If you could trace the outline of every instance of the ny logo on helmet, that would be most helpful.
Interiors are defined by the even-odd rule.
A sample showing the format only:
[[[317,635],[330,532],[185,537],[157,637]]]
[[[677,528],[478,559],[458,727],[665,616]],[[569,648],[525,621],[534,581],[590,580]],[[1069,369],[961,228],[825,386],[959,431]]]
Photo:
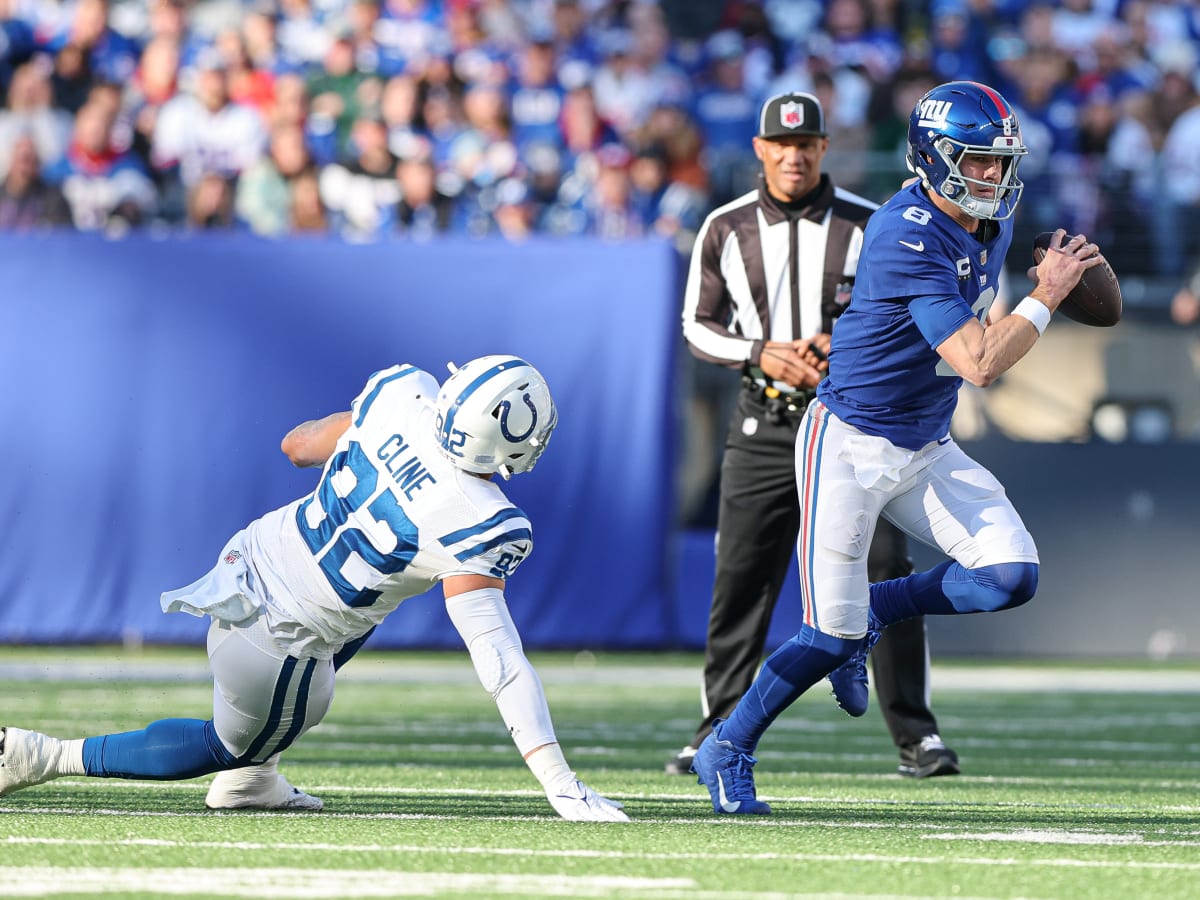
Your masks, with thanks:
[[[780,121],[782,125],[788,128],[797,128],[804,124],[804,108],[802,104],[792,101],[780,105]]]
[[[927,99],[921,101],[918,126],[939,129],[945,128],[948,122],[948,118],[953,105],[951,101],[945,100]]]

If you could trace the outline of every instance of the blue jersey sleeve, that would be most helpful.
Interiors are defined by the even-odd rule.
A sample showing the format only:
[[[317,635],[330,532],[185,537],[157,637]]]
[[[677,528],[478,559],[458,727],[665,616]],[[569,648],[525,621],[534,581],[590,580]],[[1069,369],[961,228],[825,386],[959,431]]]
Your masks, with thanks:
[[[952,296],[923,296],[915,298],[909,303],[909,310],[915,324],[931,348],[935,349],[955,332],[961,328],[964,323],[974,317],[970,308],[959,295]]]

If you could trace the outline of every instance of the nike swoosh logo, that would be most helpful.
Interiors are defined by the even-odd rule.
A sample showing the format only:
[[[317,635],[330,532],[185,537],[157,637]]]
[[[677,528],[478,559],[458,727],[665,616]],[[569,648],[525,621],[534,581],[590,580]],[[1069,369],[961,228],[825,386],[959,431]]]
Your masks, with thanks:
[[[900,239],[898,242],[903,245],[918,252],[923,252],[924,248],[924,244],[923,240],[915,243],[908,242]]]
[[[937,440],[937,444],[940,446],[944,445],[950,442],[951,438],[947,436],[946,438]]]
[[[735,813],[740,807],[740,801],[730,802],[727,797],[724,784],[720,772],[716,772],[718,784],[718,793],[719,803],[722,809],[728,813]]]

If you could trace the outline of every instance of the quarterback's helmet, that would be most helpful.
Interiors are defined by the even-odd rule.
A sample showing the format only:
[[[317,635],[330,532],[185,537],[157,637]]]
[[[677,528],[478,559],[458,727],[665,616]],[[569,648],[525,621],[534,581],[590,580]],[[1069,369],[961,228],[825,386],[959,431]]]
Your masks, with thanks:
[[[531,364],[515,356],[492,355],[474,359],[460,368],[448,364],[452,374],[441,387],[437,400],[436,439],[441,450],[455,466],[468,472],[483,474],[500,473],[506,480],[514,473],[530,471],[542,453],[557,423],[557,411],[544,378]]]
[[[1017,176],[1018,160],[1027,153],[1014,110],[997,91],[976,82],[958,81],[936,86],[919,100],[909,118],[907,166],[921,178],[924,185],[974,217],[1001,220],[1012,216],[1024,186]],[[965,154],[980,154],[1002,157],[1003,173],[999,185],[965,177],[959,167]],[[993,197],[972,196],[971,185],[996,189]]]

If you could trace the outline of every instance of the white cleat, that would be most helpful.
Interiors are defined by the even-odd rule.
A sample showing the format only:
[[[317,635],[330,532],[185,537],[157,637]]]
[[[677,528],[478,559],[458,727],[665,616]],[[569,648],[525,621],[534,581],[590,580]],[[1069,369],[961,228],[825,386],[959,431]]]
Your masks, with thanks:
[[[10,727],[0,728],[0,797],[26,787],[33,786],[58,777],[57,764],[61,746],[58,740],[37,732]]]
[[[263,764],[219,772],[212,783],[206,796],[205,804],[208,809],[250,809],[273,810],[320,811],[324,806],[323,801],[291,785],[285,777],[279,774],[273,761]]]

